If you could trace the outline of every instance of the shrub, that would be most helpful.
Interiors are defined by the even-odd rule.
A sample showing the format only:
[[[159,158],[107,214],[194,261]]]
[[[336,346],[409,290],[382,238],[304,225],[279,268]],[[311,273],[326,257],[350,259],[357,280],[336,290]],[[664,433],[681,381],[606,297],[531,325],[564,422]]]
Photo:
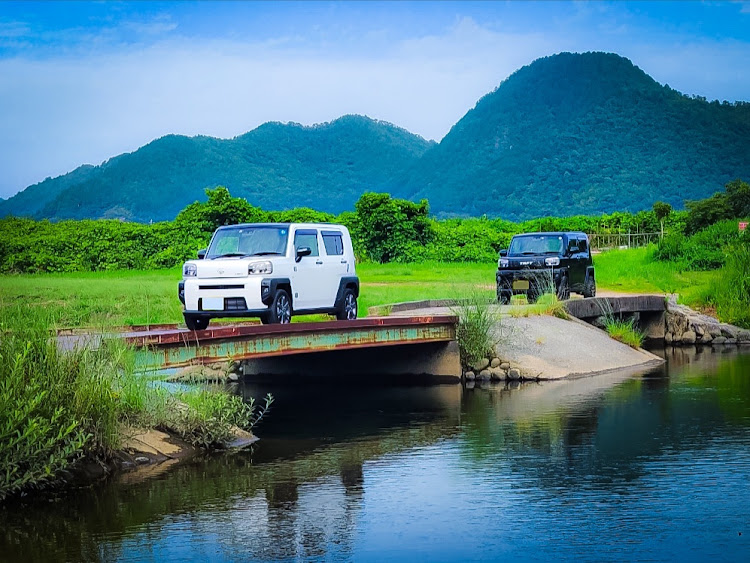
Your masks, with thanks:
[[[499,316],[494,314],[491,308],[491,303],[478,294],[473,294],[453,308],[453,312],[458,317],[457,338],[462,366],[467,369],[481,359],[493,356],[498,342],[499,324]]]

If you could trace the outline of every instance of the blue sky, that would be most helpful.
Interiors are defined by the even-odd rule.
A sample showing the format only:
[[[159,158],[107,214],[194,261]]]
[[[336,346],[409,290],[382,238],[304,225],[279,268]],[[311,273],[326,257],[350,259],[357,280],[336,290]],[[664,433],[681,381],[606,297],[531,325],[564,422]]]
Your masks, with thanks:
[[[627,57],[658,81],[682,92],[722,100],[750,100],[750,2],[282,2],[232,2],[0,2],[0,197],[7,197],[31,184],[64,173],[84,163],[96,164],[170,133],[231,138],[270,120],[314,124],[354,112],[390,122],[437,141],[483,96],[514,71],[540,57],[564,51],[610,51]]]

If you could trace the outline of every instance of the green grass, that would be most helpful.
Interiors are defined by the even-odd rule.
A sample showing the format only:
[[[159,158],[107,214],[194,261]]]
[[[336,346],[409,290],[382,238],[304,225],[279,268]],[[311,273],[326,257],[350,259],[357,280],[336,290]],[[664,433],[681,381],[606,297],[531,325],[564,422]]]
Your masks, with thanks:
[[[642,332],[635,328],[635,324],[633,319],[626,320],[609,318],[605,322],[605,328],[610,337],[634,348],[640,348],[643,343],[645,336]]]
[[[80,346],[66,352],[58,348],[57,339],[50,337],[50,329],[55,326],[54,311],[18,303],[3,308],[0,320],[0,467],[0,502],[7,496],[27,489],[41,487],[55,480],[61,471],[81,457],[108,459],[120,446],[132,427],[168,427],[200,447],[213,447],[228,438],[233,424],[249,431],[268,406],[268,401],[257,412],[253,404],[219,390],[194,388],[173,396],[164,388],[150,385],[148,377],[134,371],[134,355],[120,340],[104,339],[96,350]]]
[[[0,275],[0,313],[15,302],[52,312],[62,327],[107,327],[172,323],[182,323],[181,305],[177,298],[177,283],[182,275],[179,269],[153,271],[123,271],[87,273]],[[360,316],[365,316],[369,307],[399,302],[449,298],[477,293],[490,299],[495,297],[495,263],[448,263],[427,262],[412,264],[359,264],[356,269],[361,281]],[[598,289],[626,292],[680,293],[680,302],[693,306],[710,307],[714,300],[715,287],[722,274],[718,271],[704,272],[680,272],[676,264],[652,260],[653,248],[607,251],[594,257]],[[298,317],[298,320],[321,320],[323,316]]]
[[[633,249],[607,251],[594,257],[598,290],[607,290],[634,293],[678,293],[682,302],[691,306],[704,306],[707,302],[707,298],[716,282],[720,279],[721,275],[719,271],[698,272],[694,271],[681,271],[677,264],[670,262],[662,262],[653,259],[654,246]]]

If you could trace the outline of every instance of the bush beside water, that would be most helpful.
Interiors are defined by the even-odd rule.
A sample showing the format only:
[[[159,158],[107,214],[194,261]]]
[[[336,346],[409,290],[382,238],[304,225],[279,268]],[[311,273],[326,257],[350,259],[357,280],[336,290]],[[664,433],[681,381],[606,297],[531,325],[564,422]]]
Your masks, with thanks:
[[[117,340],[104,340],[97,349],[79,347],[69,351],[61,351],[51,329],[55,321],[43,310],[16,305],[4,309],[0,329],[0,483],[0,501],[9,495],[31,488],[39,488],[54,482],[62,471],[84,457],[106,460],[119,448],[129,427],[162,427],[172,430],[194,444],[205,447],[215,446],[228,438],[233,425],[249,430],[262,416],[272,400],[269,396],[261,410],[220,390],[195,389],[172,396],[164,389],[149,385],[148,377],[134,373],[133,353]]]

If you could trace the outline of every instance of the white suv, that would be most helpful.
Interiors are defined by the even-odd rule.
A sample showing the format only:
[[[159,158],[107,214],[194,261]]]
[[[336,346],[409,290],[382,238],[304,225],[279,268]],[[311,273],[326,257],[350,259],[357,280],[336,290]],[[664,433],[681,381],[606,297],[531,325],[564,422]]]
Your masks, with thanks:
[[[256,223],[225,226],[216,230],[207,249],[198,252],[198,260],[187,261],[183,267],[183,280],[179,285],[179,297],[185,307],[184,316],[187,327],[192,330],[205,330],[211,318],[228,317],[259,317],[263,323],[289,323],[293,314],[326,313],[335,315],[340,320],[356,320],[359,280],[355,273],[355,261],[350,236],[346,226],[330,224]]]

